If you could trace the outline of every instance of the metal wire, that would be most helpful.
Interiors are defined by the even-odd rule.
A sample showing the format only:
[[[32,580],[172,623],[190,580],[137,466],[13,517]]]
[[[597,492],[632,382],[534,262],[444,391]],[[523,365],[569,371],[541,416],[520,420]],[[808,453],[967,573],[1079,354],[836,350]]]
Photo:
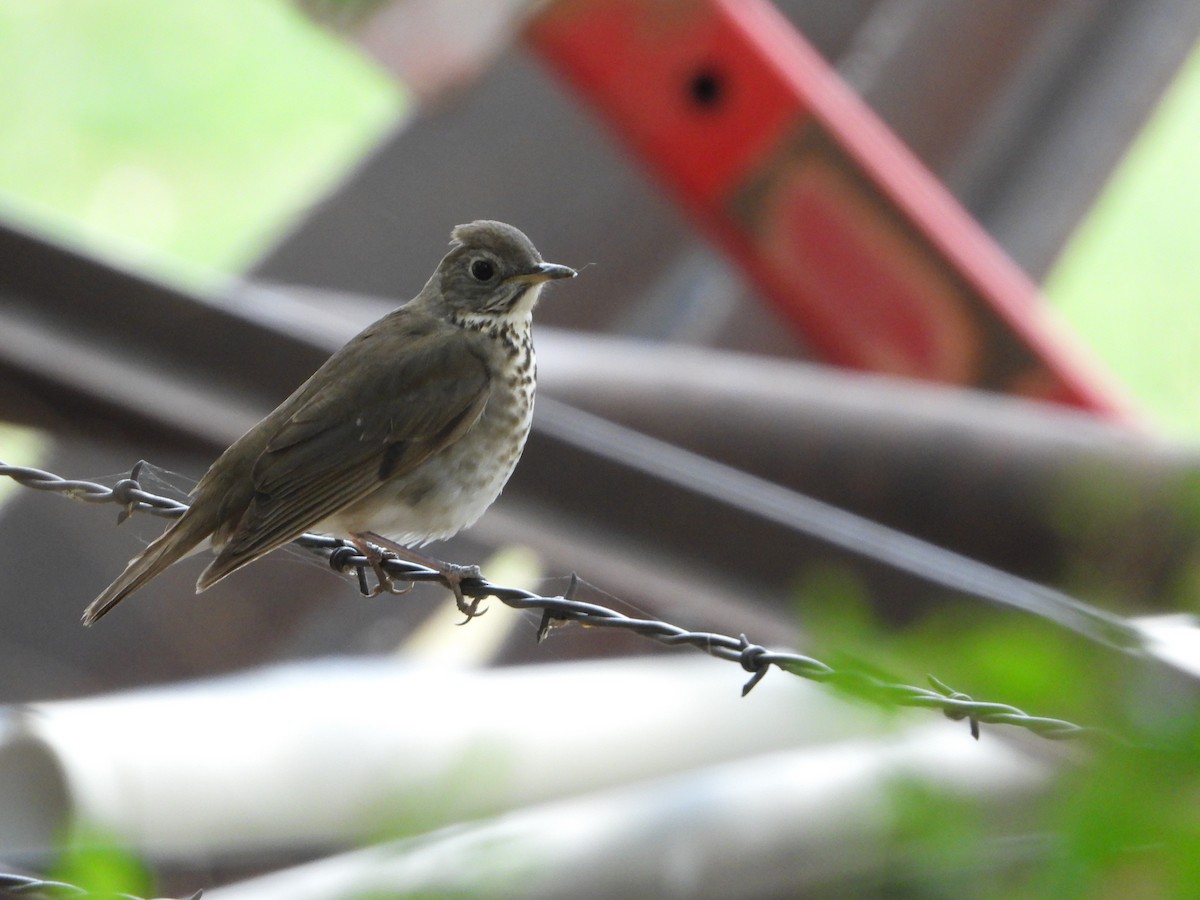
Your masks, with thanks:
[[[742,689],[743,697],[764,678],[771,667],[889,705],[941,710],[950,720],[967,720],[973,737],[978,738],[980,724],[1011,725],[1053,740],[1108,733],[1059,719],[1031,715],[1009,704],[977,701],[930,676],[930,688],[886,682],[862,671],[837,669],[811,657],[787,650],[772,650],[752,642],[744,634],[733,636],[709,632],[694,632],[657,619],[634,618],[607,607],[571,599],[578,581],[574,574],[563,596],[547,597],[522,589],[492,584],[481,576],[467,575],[459,582],[462,594],[476,602],[491,597],[517,610],[542,610],[542,622],[536,637],[540,643],[557,622],[580,622],[592,627],[623,629],[667,645],[688,645],[719,659],[737,662],[751,676]],[[0,464],[0,474],[32,489],[60,493],[87,503],[111,503],[121,506],[118,523],[137,511],[175,519],[185,511],[188,504],[144,491],[137,480],[144,461],[111,488],[92,482],[65,479],[40,469]],[[294,542],[327,558],[332,568],[342,574],[354,570],[362,593],[369,593],[367,572],[375,571],[371,561],[349,542],[327,536],[306,533]],[[380,566],[389,578],[399,582],[440,582],[450,586],[445,573],[385,553]]]
[[[0,873],[0,898],[20,898],[24,900],[82,900],[89,898],[96,900],[141,900],[133,895],[108,891],[93,892],[71,884],[11,874]],[[199,890],[189,896],[186,900],[200,900],[203,892]]]

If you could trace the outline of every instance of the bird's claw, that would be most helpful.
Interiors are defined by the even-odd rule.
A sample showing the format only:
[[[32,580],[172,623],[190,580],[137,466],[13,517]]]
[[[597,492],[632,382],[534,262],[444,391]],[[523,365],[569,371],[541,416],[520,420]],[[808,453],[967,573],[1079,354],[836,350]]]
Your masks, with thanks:
[[[486,612],[486,608],[480,608],[481,598],[473,598],[468,602],[462,590],[462,582],[469,579],[482,582],[482,572],[477,565],[464,566],[426,558],[373,532],[365,532],[351,536],[351,543],[361,553],[376,575],[376,585],[373,589],[368,586],[364,565],[359,567],[358,574],[360,591],[367,597],[373,597],[385,592],[398,595],[407,593],[413,589],[415,582],[410,580],[404,589],[396,588],[394,579],[382,568],[385,555],[382,548],[387,548],[396,558],[413,562],[433,570],[454,596],[458,610],[466,617],[461,625]]]
[[[415,586],[415,582],[409,581],[403,583],[404,587],[398,587],[395,579],[385,574],[385,579],[376,589],[379,594],[385,592],[391,595],[397,596],[404,595],[412,591]]]
[[[378,577],[376,583],[373,587],[368,586],[364,570],[360,569],[359,573],[360,577],[359,584],[360,591],[364,597],[372,598],[385,593],[394,596],[404,595],[412,591],[415,586],[415,582],[404,582],[405,587],[397,587],[397,581],[385,573],[376,573]]]
[[[385,555],[367,542],[355,542],[356,548],[366,559],[375,576],[376,582],[373,587],[369,585],[366,573],[366,566],[357,566],[358,585],[361,595],[367,598],[372,598],[385,593],[392,595],[405,595],[415,588],[415,582],[408,581],[403,588],[397,587],[397,580],[384,570]]]
[[[479,579],[483,577],[478,565],[464,566],[446,563],[441,573],[444,582],[454,595],[457,608],[466,617],[459,624],[464,625],[473,619],[484,614],[487,608],[480,608],[482,597],[474,597],[468,602],[463,593],[461,585],[464,579]]]

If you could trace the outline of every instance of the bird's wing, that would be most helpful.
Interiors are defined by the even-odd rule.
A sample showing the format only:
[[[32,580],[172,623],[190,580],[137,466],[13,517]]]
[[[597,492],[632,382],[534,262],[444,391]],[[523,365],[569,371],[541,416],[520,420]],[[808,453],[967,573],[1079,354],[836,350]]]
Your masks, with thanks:
[[[291,540],[324,519],[370,493],[388,479],[405,475],[433,454],[457,441],[478,420],[490,395],[491,375],[483,355],[459,330],[446,326],[399,333],[382,330],[346,347],[323,367],[325,389],[302,388],[289,402],[295,407],[276,427],[250,471],[254,494],[241,516],[218,529],[213,542],[224,547],[201,579],[201,589],[276,547]]]

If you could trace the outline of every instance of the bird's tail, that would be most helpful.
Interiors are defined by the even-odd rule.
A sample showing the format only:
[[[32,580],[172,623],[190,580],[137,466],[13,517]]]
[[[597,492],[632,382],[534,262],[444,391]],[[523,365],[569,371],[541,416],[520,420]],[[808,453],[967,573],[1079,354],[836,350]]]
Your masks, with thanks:
[[[129,562],[122,574],[90,604],[83,613],[82,620],[85,626],[92,625],[129,594],[139,589],[175,562],[187,555],[211,534],[212,528],[199,517],[186,514]]]

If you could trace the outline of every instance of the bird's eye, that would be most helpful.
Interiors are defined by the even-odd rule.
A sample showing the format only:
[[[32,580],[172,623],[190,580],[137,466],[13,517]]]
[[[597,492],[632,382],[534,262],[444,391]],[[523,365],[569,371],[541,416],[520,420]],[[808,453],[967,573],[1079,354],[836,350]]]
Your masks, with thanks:
[[[470,273],[474,279],[481,282],[485,282],[491,279],[495,274],[495,267],[493,263],[486,259],[477,259],[470,265]]]

